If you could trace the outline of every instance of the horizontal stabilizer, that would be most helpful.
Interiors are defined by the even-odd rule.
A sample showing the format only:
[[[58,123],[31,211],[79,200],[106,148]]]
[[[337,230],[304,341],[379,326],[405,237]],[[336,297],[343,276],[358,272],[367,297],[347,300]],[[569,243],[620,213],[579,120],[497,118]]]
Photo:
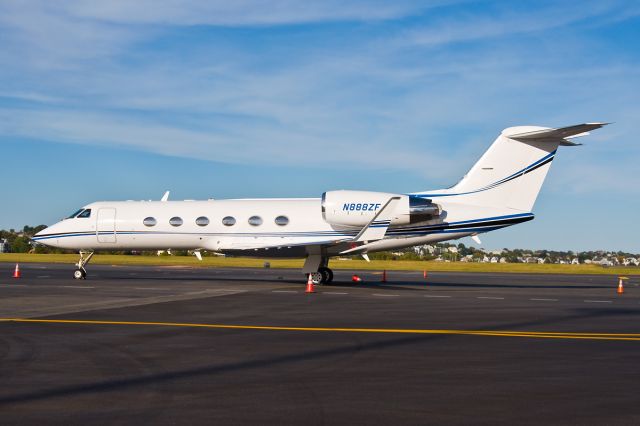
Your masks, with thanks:
[[[584,136],[589,134],[589,131],[598,129],[610,123],[585,123],[583,124],[576,125],[560,128],[552,128],[521,133],[510,134],[508,133],[503,133],[503,135],[511,139],[523,142],[543,141],[547,140],[552,141],[561,141],[560,145],[569,146],[580,145],[566,139]]]

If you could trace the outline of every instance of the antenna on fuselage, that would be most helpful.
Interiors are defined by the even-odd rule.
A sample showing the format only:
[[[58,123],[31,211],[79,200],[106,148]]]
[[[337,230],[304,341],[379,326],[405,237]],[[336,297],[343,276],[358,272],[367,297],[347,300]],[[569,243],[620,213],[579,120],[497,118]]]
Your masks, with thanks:
[[[170,192],[171,191],[166,191],[162,197],[160,201],[164,202],[168,201],[169,196]]]

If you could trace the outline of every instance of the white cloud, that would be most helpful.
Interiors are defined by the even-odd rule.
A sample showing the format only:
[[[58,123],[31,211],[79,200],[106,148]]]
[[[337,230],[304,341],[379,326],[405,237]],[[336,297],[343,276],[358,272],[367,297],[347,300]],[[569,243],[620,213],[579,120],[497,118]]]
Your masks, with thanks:
[[[244,131],[240,128],[223,127],[196,131],[175,126],[167,126],[153,121],[135,120],[119,114],[91,113],[80,111],[29,111],[14,109],[0,109],[0,129],[4,135],[32,138],[61,142],[118,147],[147,151],[166,155],[236,164],[297,165],[306,164],[312,168],[341,167],[347,166],[359,171],[373,167],[379,170],[396,168],[398,164],[426,175],[432,174],[424,165],[431,163],[448,164],[449,160],[435,156],[429,158],[417,157],[410,150],[396,149],[374,141],[365,145],[355,144],[342,138],[324,139],[317,136],[286,131],[270,126],[258,126]]]
[[[151,30],[137,31],[133,28],[102,22],[75,18],[59,7],[63,2],[1,2],[0,7],[0,37],[3,41],[3,48],[0,54],[0,66],[8,71],[16,70],[16,77],[25,77],[19,73],[25,70],[32,72],[43,72],[81,70],[88,66],[103,65],[105,60],[123,53],[134,42],[150,38]]]
[[[78,17],[122,23],[134,23],[180,25],[210,25],[233,26],[298,24],[331,21],[358,21],[381,20],[398,18],[427,7],[411,1],[398,1],[390,2],[378,0],[368,1],[361,0],[349,1],[328,0],[324,1],[264,0],[209,1],[193,0],[167,0],[163,1],[143,0],[133,2],[124,0],[114,0],[106,2],[99,2],[83,0],[76,0],[66,4],[65,8]],[[441,1],[428,6],[431,7],[450,2]]]
[[[248,164],[302,165],[410,170],[444,184],[452,183],[470,166],[503,127],[520,124],[563,125],[595,120],[622,121],[612,128],[620,137],[610,146],[622,156],[639,148],[629,140],[638,82],[635,63],[622,60],[594,64],[586,60],[594,49],[568,37],[562,40],[546,34],[599,11],[564,17],[561,9],[509,17],[510,25],[494,28],[489,18],[431,21],[431,27],[405,32],[404,25],[363,41],[337,35],[318,44],[296,46],[295,40],[274,37],[266,53],[229,40],[206,39],[171,47],[151,49],[135,44],[162,34],[161,25],[261,25],[348,20],[394,19],[421,8],[404,2],[377,8],[360,1],[340,7],[331,2],[261,2],[199,3],[165,2],[151,7],[145,2],[101,2],[43,3],[33,9],[4,4],[0,20],[11,29],[6,51],[0,53],[0,94],[33,104],[0,110],[0,134],[82,144],[111,145],[175,156]],[[540,32],[533,56],[530,45],[482,45],[474,51],[432,50],[431,46],[463,40],[506,39],[516,31]],[[575,180],[588,178],[586,170],[571,166],[572,179],[556,175],[576,188]],[[599,147],[588,146],[584,164],[598,164]],[[409,33],[411,44],[397,43]]]
[[[348,21],[381,21],[401,18],[425,10],[464,2],[469,0],[435,0],[426,4],[409,0],[399,0],[392,2],[381,0],[312,0],[308,1],[290,0],[236,0],[231,2],[217,0],[141,0],[137,1],[115,0],[100,2],[89,0],[72,0],[61,2],[53,2],[45,0],[30,0],[18,2],[0,4],[4,23],[12,23],[27,30],[42,22],[53,25],[42,29],[46,31],[58,21],[74,25],[81,24],[97,28],[103,24],[129,25],[210,26],[267,26]]]
[[[24,101],[44,103],[54,103],[61,102],[62,98],[51,96],[46,95],[41,93],[31,92],[23,92],[7,91],[5,92],[0,92],[0,99],[3,98],[15,100]]]
[[[532,10],[518,10],[512,3],[509,7],[481,8],[472,12],[465,12],[435,20],[424,26],[406,31],[402,38],[404,42],[430,47],[440,46],[458,42],[478,41],[522,34],[543,32],[559,28],[582,23],[594,25],[593,20],[607,24],[634,16],[638,13],[637,7],[626,2],[610,2],[606,3],[590,1],[585,1],[577,8],[573,2],[565,3],[560,2],[548,4],[542,3],[539,8]],[[535,52],[530,53],[535,56]]]

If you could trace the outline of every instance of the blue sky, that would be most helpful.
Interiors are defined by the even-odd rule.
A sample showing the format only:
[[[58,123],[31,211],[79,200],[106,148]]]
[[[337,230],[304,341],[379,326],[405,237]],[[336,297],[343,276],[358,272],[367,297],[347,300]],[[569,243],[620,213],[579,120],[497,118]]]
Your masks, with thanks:
[[[167,188],[177,199],[318,196],[327,189],[353,189],[407,192],[450,186],[464,174],[503,128],[515,125],[561,126],[591,121],[607,121],[616,123],[589,136],[584,147],[560,149],[535,208],[536,221],[484,235],[483,245],[488,248],[620,249],[640,253],[640,180],[638,172],[640,148],[634,127],[640,117],[640,4],[636,1],[549,1],[310,1],[88,1],[49,1],[0,2],[0,136],[3,181],[0,185],[0,228],[20,228],[26,224],[49,224],[85,203],[109,199],[158,199]]]

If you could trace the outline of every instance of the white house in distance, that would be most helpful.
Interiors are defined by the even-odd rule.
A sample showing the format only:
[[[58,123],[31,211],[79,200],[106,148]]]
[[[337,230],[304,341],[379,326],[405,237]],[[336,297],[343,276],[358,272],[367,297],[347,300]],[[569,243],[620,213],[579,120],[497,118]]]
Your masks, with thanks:
[[[612,266],[640,267],[640,256],[635,254],[624,254],[624,258],[619,252],[601,250],[588,252],[549,252],[545,250],[522,250],[516,249],[512,250],[506,249],[490,250],[482,247],[462,249],[457,246],[448,244],[426,244],[410,249],[422,258],[436,256],[436,261],[446,262],[455,261],[489,263],[511,263],[550,264],[550,263],[571,265],[590,264],[607,267]],[[403,250],[392,253],[398,257],[402,256]]]

